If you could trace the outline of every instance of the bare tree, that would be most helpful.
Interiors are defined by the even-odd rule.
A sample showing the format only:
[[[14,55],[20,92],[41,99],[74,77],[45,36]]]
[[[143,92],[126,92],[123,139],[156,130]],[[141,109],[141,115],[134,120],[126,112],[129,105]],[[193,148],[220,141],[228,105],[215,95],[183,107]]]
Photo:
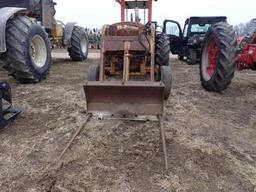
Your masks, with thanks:
[[[249,35],[256,30],[256,19],[253,19],[249,22],[245,23],[241,23],[234,26],[234,29],[239,36]]]

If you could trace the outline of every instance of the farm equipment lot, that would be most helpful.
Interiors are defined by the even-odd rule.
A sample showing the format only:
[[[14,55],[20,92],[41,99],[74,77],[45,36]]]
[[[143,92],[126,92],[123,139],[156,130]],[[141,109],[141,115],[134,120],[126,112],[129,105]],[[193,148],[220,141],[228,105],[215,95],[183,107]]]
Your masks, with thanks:
[[[165,123],[169,164],[169,171],[165,170],[164,166],[162,149],[159,137],[158,122],[126,122],[118,120],[103,120],[91,119],[65,155],[60,166],[52,166],[78,127],[82,125],[85,119],[86,105],[83,89],[87,76],[88,66],[94,63],[99,63],[98,52],[91,52],[86,63],[81,62],[75,63],[69,60],[68,54],[63,50],[54,50],[51,72],[47,79],[38,84],[19,84],[12,78],[7,76],[6,71],[0,70],[1,79],[8,80],[12,86],[14,105],[20,108],[24,111],[17,120],[5,129],[0,131],[0,191],[92,191],[103,192],[130,191],[177,192],[189,191],[199,192],[203,191],[212,192],[220,191],[229,192],[238,192],[242,191],[255,192],[256,188],[256,77],[255,71],[248,71],[236,72],[236,76],[228,89],[221,93],[208,93],[200,86],[198,65],[189,66],[173,57],[171,61],[173,76],[173,89],[165,108],[166,114]]]

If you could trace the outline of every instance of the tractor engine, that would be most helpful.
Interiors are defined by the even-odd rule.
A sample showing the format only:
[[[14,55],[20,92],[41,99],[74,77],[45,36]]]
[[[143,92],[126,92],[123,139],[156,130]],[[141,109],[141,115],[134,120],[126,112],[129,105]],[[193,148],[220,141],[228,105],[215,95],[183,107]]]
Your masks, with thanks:
[[[130,72],[137,74],[145,74],[146,67],[150,67],[150,60],[149,47],[149,43],[148,39],[150,34],[145,35],[144,30],[145,26],[139,23],[134,24],[137,26],[128,25],[132,23],[127,22],[126,25],[121,24],[106,25],[105,29],[102,33],[106,36],[124,38],[137,36],[139,41],[131,41],[131,49],[133,49],[129,52],[130,64]],[[122,46],[122,42],[120,43],[115,40],[114,45],[110,42],[107,45],[108,49],[111,45],[112,48],[106,52],[105,62],[106,68],[106,72],[111,75],[119,74],[123,69],[124,55],[124,51],[119,50]],[[116,49],[113,49],[115,45]]]

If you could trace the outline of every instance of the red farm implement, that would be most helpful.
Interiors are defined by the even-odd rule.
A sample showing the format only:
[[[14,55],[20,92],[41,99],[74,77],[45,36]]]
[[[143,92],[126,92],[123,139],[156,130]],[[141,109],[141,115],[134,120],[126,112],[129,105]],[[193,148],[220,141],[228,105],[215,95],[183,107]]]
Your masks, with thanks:
[[[256,30],[252,31],[249,36],[245,37],[241,40],[237,41],[237,37],[235,32],[230,24],[224,23],[217,23],[211,27],[208,31],[206,35],[202,53],[202,57],[201,61],[200,70],[201,83],[204,88],[208,91],[212,91],[219,92],[227,88],[231,82],[234,76],[236,70],[243,70],[247,69],[256,70]],[[256,23],[256,19],[251,20],[251,24]]]

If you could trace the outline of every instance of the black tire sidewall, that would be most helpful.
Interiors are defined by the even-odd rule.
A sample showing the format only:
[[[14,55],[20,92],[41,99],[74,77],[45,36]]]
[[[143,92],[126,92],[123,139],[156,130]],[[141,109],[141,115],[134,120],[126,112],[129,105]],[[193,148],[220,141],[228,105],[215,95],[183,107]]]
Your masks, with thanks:
[[[157,34],[156,37],[155,46],[156,44],[155,53],[156,53],[155,58],[155,64],[159,66],[169,66],[170,64],[170,41],[167,35],[163,33],[159,34]],[[163,46],[165,43],[165,41],[168,45],[168,50],[169,48],[168,55],[168,61],[159,63],[157,62],[156,57],[161,57],[159,58],[166,56],[163,53]],[[161,47],[159,50],[158,46],[161,42]],[[163,44],[161,41],[159,40],[163,40]]]
[[[48,38],[47,34],[40,24],[34,24],[28,31],[26,38],[26,51],[27,49],[26,57],[28,60],[27,59],[27,64],[31,66],[31,70],[33,70],[33,74],[37,76],[39,78],[42,76],[47,75],[48,72],[51,64],[51,48],[50,42]],[[47,53],[46,58],[45,66],[41,67],[36,66],[32,58],[32,56],[30,53],[30,48],[32,41],[33,37],[37,36],[36,35],[40,36],[43,40],[45,44]]]
[[[83,28],[79,26],[74,26],[71,37],[70,41],[71,41],[70,47],[67,49],[69,53],[70,57],[73,61],[82,61],[87,59],[89,50],[88,43],[88,38]],[[86,52],[83,52],[82,47],[81,41],[84,37],[86,40]],[[78,33],[79,34],[78,41],[76,39],[76,33]]]
[[[82,27],[76,27],[79,28],[80,32],[79,31],[80,37],[80,53],[83,59],[83,60],[87,59],[88,55],[88,39]],[[82,50],[82,46],[81,41],[84,37],[85,38],[87,43],[86,44],[86,52],[83,52]]]
[[[164,88],[164,99],[166,100],[168,99],[171,92],[172,83],[172,79],[171,68],[170,66],[161,66],[160,69],[160,78],[162,82],[163,82],[165,87]]]
[[[98,64],[92,64],[94,65],[90,65],[89,68],[88,77],[88,81],[99,81],[99,70],[100,68]]]
[[[212,81],[214,81],[217,72],[216,72],[219,67],[219,65],[220,65],[218,61],[219,61],[220,51],[220,41],[217,35],[217,32],[212,28],[210,28],[206,35],[204,43],[202,48],[203,48],[204,51],[206,45],[209,40],[209,39],[214,38],[216,42],[218,50],[217,52],[216,63],[216,67],[213,74],[209,80],[206,80],[204,77],[203,72],[204,74],[203,70],[202,61],[203,53],[202,53],[200,65],[200,79],[203,84],[205,84],[206,87],[208,87],[208,84],[212,84]]]
[[[190,48],[189,47],[187,59],[187,63],[188,65],[192,65],[196,63],[196,57],[197,59],[196,51],[194,49]]]
[[[238,54],[237,49],[237,36],[232,26],[227,23],[223,22],[219,22],[211,26],[206,35],[206,38],[203,47],[202,57],[200,65],[200,75],[201,85],[208,91],[220,92],[224,90],[228,87],[231,82],[233,78],[235,73]],[[214,38],[217,48],[215,68],[212,75],[208,78],[206,70],[208,63],[207,59],[209,55],[208,55],[211,38]]]

